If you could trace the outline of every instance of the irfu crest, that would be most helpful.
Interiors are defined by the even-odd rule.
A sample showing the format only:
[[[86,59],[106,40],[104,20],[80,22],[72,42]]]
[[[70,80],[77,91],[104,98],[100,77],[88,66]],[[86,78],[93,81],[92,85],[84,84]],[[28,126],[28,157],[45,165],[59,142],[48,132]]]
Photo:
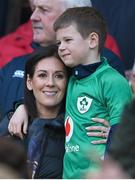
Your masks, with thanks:
[[[78,111],[82,114],[88,111],[91,105],[92,101],[92,99],[85,96],[83,97],[78,97],[77,104]]]

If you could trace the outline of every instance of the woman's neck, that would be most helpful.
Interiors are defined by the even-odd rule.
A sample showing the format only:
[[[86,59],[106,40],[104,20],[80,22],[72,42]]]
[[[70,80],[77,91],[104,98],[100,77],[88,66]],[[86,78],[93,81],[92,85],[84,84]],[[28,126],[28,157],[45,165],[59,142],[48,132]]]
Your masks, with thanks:
[[[51,107],[47,108],[43,107],[42,109],[40,106],[40,109],[38,108],[39,109],[38,112],[40,118],[50,119],[55,118],[58,114],[60,109],[60,105],[59,107],[52,107],[54,108]]]

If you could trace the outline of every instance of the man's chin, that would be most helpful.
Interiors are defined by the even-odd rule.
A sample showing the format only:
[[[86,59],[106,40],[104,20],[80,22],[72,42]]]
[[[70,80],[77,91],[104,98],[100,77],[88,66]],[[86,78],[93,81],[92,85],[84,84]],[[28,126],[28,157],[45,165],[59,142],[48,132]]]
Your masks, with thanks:
[[[33,35],[33,42],[34,42],[40,45],[44,44],[44,43],[43,39],[39,37],[34,37]]]
[[[47,39],[46,39],[40,36],[41,37],[37,36],[33,36],[33,42],[34,42],[40,45],[41,46],[45,46],[55,43],[55,41],[54,41],[50,39],[51,40]]]

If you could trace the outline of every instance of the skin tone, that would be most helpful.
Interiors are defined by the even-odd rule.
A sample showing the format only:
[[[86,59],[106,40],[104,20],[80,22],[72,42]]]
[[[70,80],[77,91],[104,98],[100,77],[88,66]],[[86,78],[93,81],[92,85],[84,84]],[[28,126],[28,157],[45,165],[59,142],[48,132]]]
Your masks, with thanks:
[[[41,45],[41,46],[45,46],[55,41],[56,39],[56,35],[54,31],[53,30],[53,24],[54,22],[59,16],[61,14],[68,8],[64,6],[64,1],[62,0],[30,0],[32,4],[33,13],[31,17],[31,19],[33,27],[33,41]],[[10,133],[13,133],[21,138],[23,138],[23,132],[25,135],[27,132],[27,126],[28,122],[27,119],[28,119],[25,107],[24,105],[20,105],[15,112],[10,121],[8,128]],[[95,118],[96,121],[101,122],[105,128],[105,131],[101,131],[103,130],[101,128],[100,131],[98,126],[92,126],[90,130],[91,130],[91,133],[94,133],[95,130],[99,130],[98,135],[98,136],[103,137],[107,137],[107,135],[109,131],[109,127],[110,127],[107,121],[103,119],[97,118]],[[98,144],[102,143],[106,143],[106,140],[108,139],[101,139],[103,140],[99,140],[94,144],[98,143]],[[23,117],[19,122],[18,124],[18,119],[20,119],[20,117]],[[90,136],[91,136],[91,134],[87,134]],[[71,64],[72,66],[74,65],[72,64]],[[22,128],[21,126],[22,124]]]
[[[131,75],[131,84],[134,95],[135,93],[135,71],[133,71]]]
[[[53,25],[56,19],[63,13],[65,9],[63,5],[62,6],[63,2],[60,0],[59,1],[53,0],[33,0],[33,12],[31,16],[32,25],[33,31],[33,41],[40,44],[41,46],[45,46],[49,44],[54,42],[55,41],[55,37],[56,35],[53,29]]]
[[[109,158],[107,160],[100,162],[101,164],[101,168],[98,172],[94,173],[91,172],[90,174],[89,171],[86,175],[86,179],[130,179],[132,178],[128,176],[130,175],[126,174],[126,173],[118,163],[118,162],[115,161]]]
[[[36,104],[38,111],[39,117],[42,118],[54,118],[56,117],[58,113],[63,99],[65,94],[67,81],[67,76],[64,64],[59,60],[55,57],[50,57],[43,59],[37,64],[35,70],[34,75],[31,79],[28,74],[27,81],[27,87],[30,91],[32,90],[36,100]]]
[[[133,92],[134,96],[135,94],[135,61],[133,65],[133,66],[130,77],[130,81]]]
[[[91,136],[102,137],[106,139],[103,139],[95,141],[91,141],[92,144],[105,144],[107,141],[108,133],[109,135],[110,126],[108,122],[108,121],[105,120],[101,118],[95,117],[97,118],[92,118],[91,120],[95,122],[101,123],[103,126],[90,126],[85,129],[88,131],[87,134],[89,136]]]
[[[85,65],[95,63],[100,61],[100,55],[94,52],[98,51],[98,37],[97,33],[93,32],[86,38],[84,39],[78,31],[76,25],[74,24],[72,24],[67,27],[58,29],[58,31],[56,32],[58,48],[58,52],[61,58],[65,65],[69,66],[71,68],[83,63],[83,65]],[[78,46],[78,44],[81,44],[81,46]]]

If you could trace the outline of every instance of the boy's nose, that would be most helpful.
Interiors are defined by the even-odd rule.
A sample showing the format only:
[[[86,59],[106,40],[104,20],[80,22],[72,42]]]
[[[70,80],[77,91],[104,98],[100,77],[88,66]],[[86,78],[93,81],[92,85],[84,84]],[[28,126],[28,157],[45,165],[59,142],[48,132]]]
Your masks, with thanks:
[[[60,51],[64,50],[65,48],[65,44],[62,42],[61,42],[58,48]]]

